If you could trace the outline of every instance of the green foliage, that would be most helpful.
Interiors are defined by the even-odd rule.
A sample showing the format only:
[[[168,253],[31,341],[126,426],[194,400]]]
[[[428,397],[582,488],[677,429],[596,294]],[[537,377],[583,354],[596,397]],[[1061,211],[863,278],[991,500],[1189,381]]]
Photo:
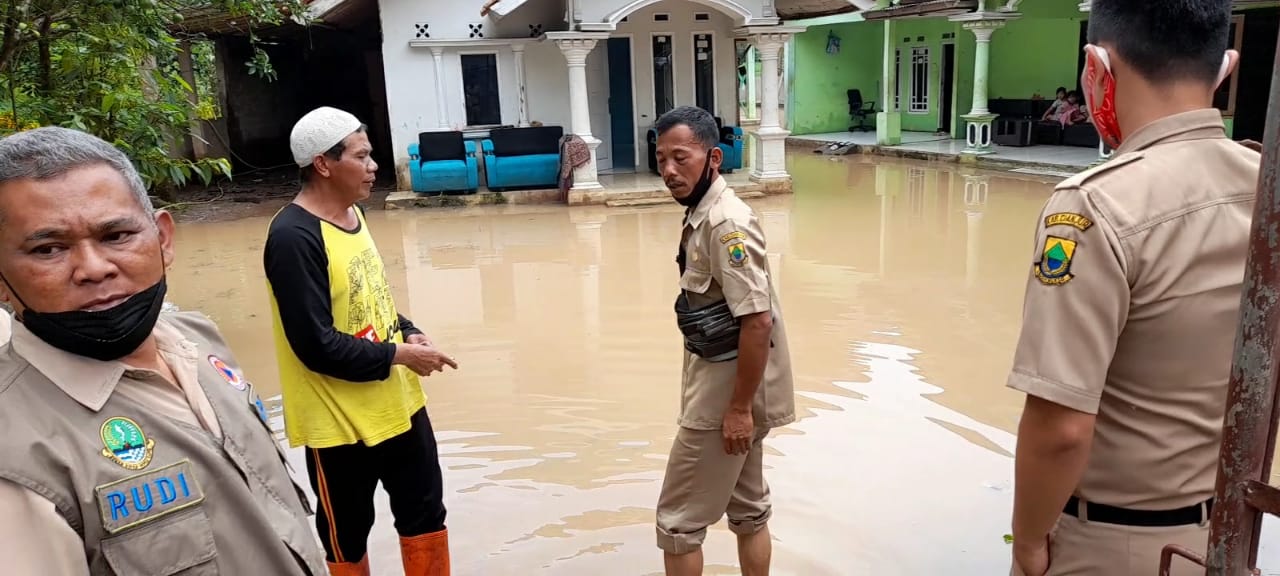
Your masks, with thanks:
[[[211,120],[218,117],[212,43],[189,37],[196,85],[192,86],[180,76],[178,59],[182,44],[175,32],[183,9],[209,5],[255,26],[279,24],[289,19],[307,25],[301,0],[20,0],[11,0],[0,7],[0,134],[41,125],[59,125],[89,132],[115,144],[132,158],[149,188],[169,189],[197,180],[209,185],[217,175],[230,177],[231,165],[226,159],[187,160],[171,158],[170,149],[182,143],[195,119]],[[269,59],[250,32],[256,55],[246,64],[251,74],[270,80],[276,77]]]

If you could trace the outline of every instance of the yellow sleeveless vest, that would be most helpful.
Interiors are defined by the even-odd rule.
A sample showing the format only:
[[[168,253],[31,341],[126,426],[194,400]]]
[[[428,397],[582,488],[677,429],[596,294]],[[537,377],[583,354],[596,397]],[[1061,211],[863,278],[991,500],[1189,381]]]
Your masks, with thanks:
[[[410,430],[410,416],[425,406],[426,398],[417,375],[404,366],[394,365],[387,380],[375,382],[350,382],[310,371],[295,355],[285,335],[274,293],[269,289],[281,386],[286,433],[291,445],[324,448],[352,444],[359,442],[372,446]],[[352,234],[324,221],[319,224],[328,261],[332,315],[337,332],[382,342],[403,343],[403,337],[398,327],[398,315],[385,274],[382,261],[362,212],[356,209],[361,229]]]

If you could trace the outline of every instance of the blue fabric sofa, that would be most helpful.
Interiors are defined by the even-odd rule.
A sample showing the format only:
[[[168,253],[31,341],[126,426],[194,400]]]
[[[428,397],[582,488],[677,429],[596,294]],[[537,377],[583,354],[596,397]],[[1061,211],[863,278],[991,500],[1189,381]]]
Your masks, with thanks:
[[[716,120],[720,131],[720,142],[717,146],[721,149],[723,157],[721,173],[731,173],[735,170],[741,169],[743,165],[743,129],[739,126],[723,126],[718,116]]]
[[[479,187],[478,161],[475,154],[477,145],[471,141],[464,141],[462,132],[424,132],[419,135],[419,143],[409,145],[410,160],[409,165],[412,188],[415,193],[433,195],[447,192],[464,193],[474,193]]]
[[[488,189],[498,191],[515,188],[554,188],[558,186],[561,163],[560,152],[560,141],[564,133],[562,127],[556,126],[541,127],[507,128],[491,130],[489,138],[482,141]]]

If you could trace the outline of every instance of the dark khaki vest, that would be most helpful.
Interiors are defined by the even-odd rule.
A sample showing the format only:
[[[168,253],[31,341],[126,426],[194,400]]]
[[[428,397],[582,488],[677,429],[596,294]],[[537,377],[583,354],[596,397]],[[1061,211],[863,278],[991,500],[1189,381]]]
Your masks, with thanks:
[[[274,440],[253,387],[237,375],[234,358],[209,320],[193,313],[166,313],[162,318],[199,347],[199,381],[209,399],[223,433],[221,443],[206,430],[154,414],[117,393],[96,413],[75,401],[7,345],[0,347],[0,477],[24,486],[50,500],[72,528],[83,537],[85,555],[91,575],[215,575],[234,576],[327,574],[323,557],[308,521],[309,504],[286,470],[283,452]]]

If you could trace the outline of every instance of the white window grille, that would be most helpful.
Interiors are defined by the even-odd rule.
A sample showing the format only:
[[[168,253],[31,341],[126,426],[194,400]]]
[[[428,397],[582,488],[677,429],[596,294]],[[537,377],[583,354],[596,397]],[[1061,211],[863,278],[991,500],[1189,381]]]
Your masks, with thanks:
[[[911,58],[911,86],[909,112],[915,114],[924,114],[930,111],[929,75],[929,47],[913,47]]]

